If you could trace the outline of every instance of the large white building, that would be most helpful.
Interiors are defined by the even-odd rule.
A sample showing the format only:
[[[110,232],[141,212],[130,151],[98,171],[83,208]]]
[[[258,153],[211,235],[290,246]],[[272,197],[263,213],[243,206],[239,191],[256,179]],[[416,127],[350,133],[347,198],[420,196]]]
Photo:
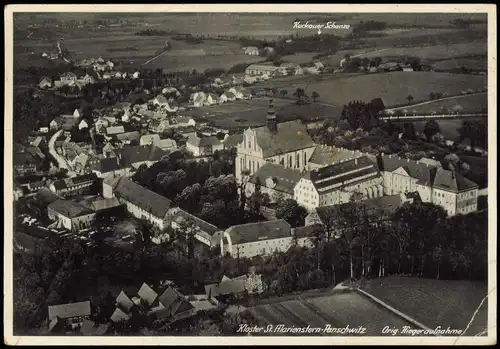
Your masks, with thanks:
[[[286,168],[291,168],[301,172],[307,169],[308,162],[316,146],[305,127],[300,120],[295,120],[284,122],[278,122],[271,100],[271,104],[267,114],[267,125],[260,127],[247,129],[243,135],[243,140],[237,146],[237,152],[235,168],[235,176],[239,181],[246,175],[254,175],[265,163],[271,163],[278,164]]]
[[[431,202],[444,208],[449,216],[477,211],[478,185],[456,172],[444,169],[440,166],[431,164],[426,161],[414,161],[407,159],[403,159],[394,155],[387,155],[381,154],[379,157],[379,164],[383,180],[386,195],[417,192],[423,202]]]
[[[235,258],[240,257],[252,258],[259,255],[263,256],[272,254],[276,251],[285,252],[292,246],[292,239],[291,226],[285,221],[281,219],[279,220],[269,221],[245,224],[233,226],[229,228],[220,235],[221,254],[226,255],[227,253]]]
[[[348,202],[355,195],[362,199],[382,196],[384,192],[383,187],[383,179],[378,170],[375,163],[365,156],[344,161],[328,166],[314,169],[305,174],[298,182],[294,188],[294,199],[309,211],[321,206],[336,205]]]
[[[103,198],[110,199],[114,197],[118,198],[119,202],[125,205],[128,212],[138,219],[144,219],[163,230],[166,226],[167,213],[171,206],[171,201],[164,197],[137,184],[125,177],[114,178],[110,177],[103,180]]]

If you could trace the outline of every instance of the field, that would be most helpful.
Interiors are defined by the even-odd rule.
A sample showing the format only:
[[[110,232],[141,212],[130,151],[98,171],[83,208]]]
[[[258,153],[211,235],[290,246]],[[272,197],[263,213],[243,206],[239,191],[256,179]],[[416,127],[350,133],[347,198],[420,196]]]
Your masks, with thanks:
[[[204,120],[212,122],[216,126],[223,128],[234,129],[238,129],[259,126],[265,124],[269,102],[269,98],[255,98],[251,100],[241,100],[225,103],[218,106],[195,108],[189,111],[183,113],[183,115],[192,117],[199,120]],[[294,101],[290,100],[276,98],[273,100],[274,108],[278,117],[281,121],[295,119],[299,118],[305,121],[312,121],[316,118],[321,119],[328,117],[340,115],[341,108],[333,106],[312,103],[308,105],[297,105]]]
[[[467,69],[476,70],[487,71],[488,67],[487,66],[488,62],[486,57],[487,56],[479,58],[454,58],[440,61],[436,62],[433,62],[433,66],[435,70],[446,70],[455,69],[463,67]]]
[[[408,104],[406,96],[413,95],[413,103],[429,100],[428,94],[432,91],[451,94],[458,94],[463,90],[470,88],[475,90],[487,87],[487,76],[478,76],[430,72],[392,72],[390,73],[364,74],[335,74],[331,76],[319,77],[298,77],[280,81],[271,80],[261,84],[255,84],[256,88],[263,86],[288,90],[290,96],[296,88],[304,88],[309,96],[314,90],[320,94],[319,102],[324,102],[336,106],[342,106],[353,100],[359,100],[367,102],[374,98],[381,97],[386,107]]]
[[[283,324],[288,327],[298,326],[303,327],[309,326],[323,328],[327,325],[338,328],[343,328],[347,326],[350,328],[357,328],[360,326],[366,328],[366,333],[356,335],[377,336],[383,336],[382,329],[386,326],[401,328],[404,326],[414,327],[407,322],[381,307],[365,297],[355,292],[339,293],[325,296],[303,299],[288,300],[283,302],[261,305],[251,308],[250,311],[256,319],[264,325],[274,325]],[[319,335],[343,335],[334,333],[323,333]],[[347,337],[350,334],[342,334]]]
[[[478,113],[488,109],[488,97],[487,92],[475,94],[462,96],[453,97],[429,102],[421,105],[404,107],[409,111],[413,112],[413,110],[417,111],[419,114],[426,113],[430,113],[434,112],[438,114],[451,111],[453,107],[460,105],[463,109],[462,113]]]
[[[366,282],[361,288],[402,312],[427,326],[433,328],[440,326],[444,328],[460,329],[464,330],[481,301],[487,294],[487,284],[480,282],[439,280],[404,277],[387,277]],[[466,334],[472,336],[479,333],[487,327],[487,301],[481,308]]]

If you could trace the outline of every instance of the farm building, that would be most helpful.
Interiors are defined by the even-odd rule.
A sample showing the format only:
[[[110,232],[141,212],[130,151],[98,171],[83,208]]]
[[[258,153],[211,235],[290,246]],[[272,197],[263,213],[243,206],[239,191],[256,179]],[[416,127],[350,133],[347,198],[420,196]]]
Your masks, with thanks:
[[[258,48],[254,46],[249,46],[251,47],[246,47],[244,50],[245,55],[259,56],[259,50]]]
[[[236,99],[236,95],[235,97],[234,93],[228,91],[224,93],[220,96],[220,102],[223,103],[230,101],[235,101]]]
[[[57,222],[60,227],[76,232],[90,228],[91,225],[95,217],[95,212],[83,205],[69,200],[64,200],[60,199],[48,205],[48,216],[50,220]]]
[[[219,104],[220,100],[220,97],[215,94],[211,93],[209,94],[208,94],[206,99],[204,103],[204,105],[208,106],[213,105]]]
[[[262,194],[267,193],[272,203],[280,199],[294,199],[294,188],[302,176],[300,172],[291,168],[286,168],[278,164],[266,163],[257,170],[255,174],[251,176],[246,186],[247,196],[249,197],[254,193],[257,182],[259,180]]]
[[[274,75],[276,71],[280,68],[272,65],[256,64],[252,64],[254,65],[250,65],[245,71],[245,75],[266,75],[270,77]]]
[[[38,86],[41,89],[51,88],[52,86],[52,81],[51,79],[47,77],[44,77],[39,81]]]
[[[188,139],[186,145],[186,149],[191,152],[195,156],[204,156],[211,155],[217,150],[223,150],[224,147],[222,142],[218,138],[214,136],[206,137],[200,137],[197,135],[191,135]]]

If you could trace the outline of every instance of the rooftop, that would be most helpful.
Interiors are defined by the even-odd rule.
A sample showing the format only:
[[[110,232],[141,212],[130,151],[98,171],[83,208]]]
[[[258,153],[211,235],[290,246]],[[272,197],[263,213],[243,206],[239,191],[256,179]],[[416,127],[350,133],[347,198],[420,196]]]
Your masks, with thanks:
[[[50,322],[57,317],[64,319],[75,317],[84,316],[88,316],[91,314],[90,301],[85,301],[83,302],[71,303],[67,304],[63,304],[51,306],[48,307],[48,317]]]
[[[266,163],[250,178],[249,182],[255,184],[259,177],[261,185],[277,191],[282,192],[289,194],[293,194],[295,186],[302,176],[299,171],[284,167],[280,165],[270,163]]]
[[[60,199],[49,204],[48,208],[64,216],[69,218],[73,218],[85,215],[92,214],[93,212],[92,210],[82,204],[67,200]]]
[[[231,236],[232,244],[234,245],[264,240],[268,240],[282,238],[291,236],[291,227],[285,220],[281,219],[278,220],[268,221],[238,225],[232,226],[225,231]]]

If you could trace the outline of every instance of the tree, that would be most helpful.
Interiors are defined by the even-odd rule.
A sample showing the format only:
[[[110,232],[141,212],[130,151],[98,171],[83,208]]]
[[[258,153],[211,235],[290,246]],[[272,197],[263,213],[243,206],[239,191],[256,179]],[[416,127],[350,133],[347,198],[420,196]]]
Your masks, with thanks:
[[[320,95],[317,93],[319,92],[313,91],[311,95],[312,99],[313,97],[313,102],[315,102],[318,97],[319,99]]]
[[[452,109],[452,111],[458,115],[459,114],[463,111],[463,107],[460,105],[459,104],[455,105]]]
[[[306,209],[298,204],[294,199],[286,199],[278,204],[276,211],[276,217],[279,219],[283,219],[289,223],[293,228],[304,225],[304,221],[307,214]]]
[[[299,102],[303,101],[306,97],[305,90],[302,88],[297,88],[293,95],[296,97],[298,102]]]
[[[424,133],[428,141],[430,142],[435,134],[440,132],[440,128],[438,122],[435,120],[430,120],[428,121],[427,121],[424,127]]]
[[[416,138],[417,138],[414,124],[410,122],[405,122],[404,125],[403,138],[410,140],[416,140]]]
[[[354,131],[360,127],[366,130],[368,130],[375,126],[378,122],[378,111],[371,106],[371,104],[365,104],[364,102],[356,101],[352,101],[345,105],[341,113],[341,120],[346,120]]]
[[[411,95],[408,95],[407,98],[409,104],[411,104],[411,103],[414,99],[415,98]]]
[[[429,98],[432,100],[436,99],[436,94],[434,92],[430,92],[429,94]]]

